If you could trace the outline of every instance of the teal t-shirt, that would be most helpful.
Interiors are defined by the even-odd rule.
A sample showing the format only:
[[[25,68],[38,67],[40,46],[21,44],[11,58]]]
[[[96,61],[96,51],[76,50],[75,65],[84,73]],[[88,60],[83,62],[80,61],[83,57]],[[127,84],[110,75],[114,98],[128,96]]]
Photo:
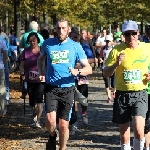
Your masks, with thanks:
[[[40,40],[40,43],[37,45],[41,46],[42,46],[42,45],[44,41],[43,37],[38,33],[37,32],[36,30],[30,30],[30,31],[24,34],[20,42],[20,46],[24,48],[26,48],[30,46],[30,45],[26,43],[26,42],[28,35],[32,32],[36,32],[37,33]]]

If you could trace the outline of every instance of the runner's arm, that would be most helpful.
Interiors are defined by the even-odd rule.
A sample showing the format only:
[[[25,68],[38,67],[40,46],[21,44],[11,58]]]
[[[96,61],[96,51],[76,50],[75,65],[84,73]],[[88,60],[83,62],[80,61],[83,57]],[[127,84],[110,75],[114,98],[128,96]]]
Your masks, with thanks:
[[[45,77],[45,57],[41,52],[40,55],[37,61],[37,63],[39,75],[44,75]]]
[[[81,60],[80,61],[80,62],[83,67],[82,69],[70,69],[70,72],[75,76],[79,75],[84,76],[88,76],[86,75],[92,74],[92,68],[88,62],[88,60],[87,59],[83,59]]]
[[[20,75],[24,75],[24,69],[25,61],[21,61],[20,66]]]
[[[103,76],[105,77],[109,77],[115,72],[117,65],[118,67],[117,63],[115,63],[111,66],[106,66],[103,71]]]

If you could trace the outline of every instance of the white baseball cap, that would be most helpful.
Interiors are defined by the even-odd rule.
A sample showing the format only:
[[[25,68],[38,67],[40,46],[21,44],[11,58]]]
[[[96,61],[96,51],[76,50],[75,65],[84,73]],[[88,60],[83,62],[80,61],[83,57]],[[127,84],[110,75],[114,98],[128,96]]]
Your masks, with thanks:
[[[125,21],[122,27],[122,32],[125,32],[131,30],[138,30],[138,26],[136,22],[131,20],[127,20],[129,21]]]
[[[108,40],[109,41],[113,41],[113,37],[111,35],[107,35],[105,39],[105,41]]]

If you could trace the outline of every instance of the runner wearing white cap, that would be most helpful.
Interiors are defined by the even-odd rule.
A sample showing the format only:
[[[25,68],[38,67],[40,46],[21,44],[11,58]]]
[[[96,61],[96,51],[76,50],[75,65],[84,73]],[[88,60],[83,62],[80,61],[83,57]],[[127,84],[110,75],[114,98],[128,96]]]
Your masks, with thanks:
[[[114,99],[115,95],[115,90],[116,92],[115,85],[115,73],[113,73],[110,77],[106,77],[106,79],[103,75],[103,79],[105,84],[106,94],[108,98],[107,102],[110,103],[111,103],[112,98],[110,98],[113,97]],[[113,37],[111,35],[107,35],[105,39],[106,44],[103,48],[100,53],[100,61],[103,62],[102,68],[102,72],[105,67],[105,62],[108,57],[109,53],[110,53],[114,46],[113,45]],[[111,86],[113,93],[113,94],[111,97],[111,92],[110,87]]]

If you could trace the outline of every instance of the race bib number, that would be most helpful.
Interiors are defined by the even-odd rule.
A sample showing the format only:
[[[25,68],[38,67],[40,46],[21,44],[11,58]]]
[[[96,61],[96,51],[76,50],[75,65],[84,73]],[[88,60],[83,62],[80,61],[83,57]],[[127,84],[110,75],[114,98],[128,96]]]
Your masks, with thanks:
[[[38,78],[39,73],[36,71],[29,71],[29,79],[32,80],[37,80]]]
[[[142,82],[142,74],[141,70],[137,70],[139,69],[135,70],[127,70],[123,72],[124,83],[125,82],[127,84],[138,84]]]
[[[69,63],[69,50],[63,50],[61,51],[52,51],[51,54],[52,64],[63,63]]]

